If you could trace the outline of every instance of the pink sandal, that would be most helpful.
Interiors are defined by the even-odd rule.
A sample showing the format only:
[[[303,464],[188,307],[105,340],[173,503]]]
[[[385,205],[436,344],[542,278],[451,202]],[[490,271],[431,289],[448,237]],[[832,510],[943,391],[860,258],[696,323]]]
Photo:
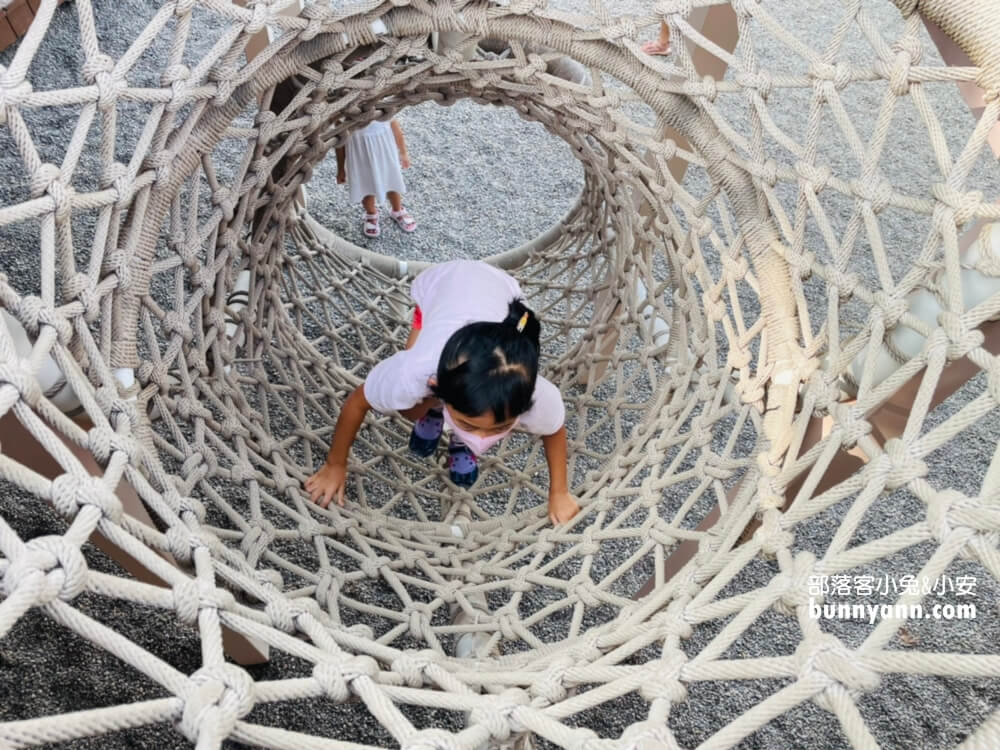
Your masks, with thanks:
[[[372,214],[364,213],[363,216],[363,232],[365,236],[372,238],[378,237],[381,231],[379,224],[379,214],[377,213]]]
[[[668,40],[666,46],[662,46],[659,40],[654,40],[652,41],[648,41],[642,44],[641,48],[644,53],[654,56],[666,56],[670,54],[671,48],[671,44]]]
[[[417,228],[417,223],[409,213],[404,206],[398,211],[390,211],[390,216],[404,232],[411,233]]]

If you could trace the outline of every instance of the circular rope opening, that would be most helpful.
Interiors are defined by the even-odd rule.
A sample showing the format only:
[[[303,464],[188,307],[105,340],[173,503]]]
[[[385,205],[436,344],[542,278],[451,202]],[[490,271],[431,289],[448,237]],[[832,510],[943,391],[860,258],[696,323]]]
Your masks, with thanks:
[[[345,12],[312,2],[296,18],[278,15],[291,3],[165,2],[134,42],[116,39],[118,62],[99,44],[90,0],[76,0],[80,85],[51,92],[24,85],[32,54],[56,7],[49,1],[0,80],[0,122],[28,183],[0,211],[0,226],[29,226],[41,250],[36,270],[0,281],[0,414],[48,452],[48,469],[30,468],[20,440],[4,439],[0,478],[28,499],[5,507],[0,529],[0,638],[38,611],[144,674],[157,692],[142,704],[0,724],[0,743],[57,742],[113,728],[172,722],[186,738],[212,748],[227,740],[286,747],[306,741],[283,708],[304,700],[317,716],[332,701],[351,726],[337,736],[388,744],[415,750],[469,748],[535,740],[560,747],[788,744],[788,736],[839,737],[857,746],[922,744],[941,727],[981,725],[971,743],[996,744],[996,721],[985,717],[1000,672],[991,620],[956,629],[906,613],[833,623],[815,614],[817,577],[974,576],[995,599],[995,409],[1000,402],[994,319],[1000,316],[995,162],[983,158],[999,110],[992,42],[1000,31],[987,11],[950,16],[944,0],[918,4],[969,50],[972,64],[938,65],[912,2],[892,21],[861,3],[777,11],[767,3],[672,3],[620,17],[593,3],[581,18],[530,0],[507,3],[394,1]],[[568,402],[572,481],[584,509],[558,530],[544,520],[546,469],[538,441],[514,436],[500,447],[471,493],[449,487],[440,469],[403,453],[408,424],[390,414],[371,418],[354,446],[350,507],[321,510],[307,501],[300,484],[324,456],[338,407],[374,364],[401,346],[408,324],[407,287],[416,265],[359,257],[295,205],[299,188],[350,129],[417,105],[468,100],[512,108],[566,141],[585,171],[581,197],[554,231],[504,259],[544,321],[545,370]],[[136,643],[108,611],[123,604],[164,612],[198,640],[177,663]],[[981,121],[956,124],[935,112],[930,89],[975,81],[986,89]],[[129,581],[81,550],[97,530],[167,586]],[[75,106],[79,121],[55,152],[35,147],[30,111]],[[270,671],[243,670],[225,659],[234,640],[267,645],[276,656]],[[19,513],[43,498],[70,522],[38,535]],[[673,59],[652,59],[638,48],[663,20],[674,33]],[[931,731],[892,722],[917,686]],[[896,170],[920,147],[936,172],[921,183]],[[509,50],[467,59],[462,37],[502,40]],[[93,425],[71,423],[61,411],[68,387]],[[136,105],[149,118],[122,143],[115,132]],[[829,36],[805,41],[786,28],[806,21]],[[247,44],[270,25],[275,35],[253,58]],[[584,66],[587,81],[555,72],[566,59]],[[899,590],[878,603],[912,604],[919,595]],[[187,45],[209,15],[209,44]],[[71,179],[90,158],[92,184]],[[371,49],[362,64],[348,59],[362,45]],[[64,380],[42,381],[50,363]]]

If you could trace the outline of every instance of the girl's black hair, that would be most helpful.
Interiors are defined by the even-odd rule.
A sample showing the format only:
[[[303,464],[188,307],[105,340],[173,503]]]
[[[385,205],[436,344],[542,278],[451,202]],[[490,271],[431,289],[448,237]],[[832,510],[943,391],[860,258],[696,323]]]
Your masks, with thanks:
[[[456,331],[446,343],[439,361],[436,385],[432,387],[433,394],[462,414],[478,417],[491,411],[498,424],[519,416],[531,408],[538,370],[540,343],[540,325],[536,315],[517,298],[509,303],[508,315],[501,323],[487,322],[471,323]],[[517,330],[523,319],[522,330]]]

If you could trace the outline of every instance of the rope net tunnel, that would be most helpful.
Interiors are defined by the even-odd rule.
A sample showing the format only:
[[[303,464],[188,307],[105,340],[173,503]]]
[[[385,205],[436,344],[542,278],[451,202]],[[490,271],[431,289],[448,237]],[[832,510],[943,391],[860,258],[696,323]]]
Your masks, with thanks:
[[[62,665],[45,661],[40,622],[117,673],[129,692],[10,700],[0,725],[4,748],[39,744],[311,747],[529,748],[1000,746],[997,619],[1000,365],[994,321],[1000,313],[1000,181],[994,152],[1000,103],[1000,9],[993,0],[842,3],[822,29],[810,3],[665,1],[623,16],[617,4],[403,0],[354,4],[180,0],[161,3],[134,40],[104,35],[113,3],[39,1],[36,20],[0,69],[0,140],[17,177],[4,186],[1,358],[0,676],[11,691],[45,677],[57,694]],[[516,276],[543,325],[543,368],[567,403],[571,483],[583,510],[558,529],[546,521],[547,470],[540,441],[514,433],[483,459],[481,480],[469,491],[451,485],[442,463],[418,461],[405,451],[410,425],[398,415],[370,415],[353,447],[347,507],[313,506],[301,485],[325,457],[339,407],[375,363],[402,347],[409,329],[409,284],[422,265],[356,247],[311,218],[301,187],[351,131],[429,100],[446,106],[461,100],[510,108],[565,141],[584,169],[583,191],[563,219],[533,241],[489,259]],[[58,32],[80,57],[73,84],[54,89],[37,62]],[[673,33],[671,57],[650,57],[640,47],[665,22]],[[831,603],[865,615],[819,617]]]

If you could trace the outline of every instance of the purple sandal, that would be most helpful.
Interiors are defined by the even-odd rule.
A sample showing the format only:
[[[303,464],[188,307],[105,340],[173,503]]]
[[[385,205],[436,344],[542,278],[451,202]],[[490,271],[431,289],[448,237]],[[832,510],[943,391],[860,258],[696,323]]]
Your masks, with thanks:
[[[444,421],[442,412],[438,409],[431,409],[420,419],[416,422],[409,438],[409,450],[420,457],[427,457],[433,454],[436,449],[443,430]]]
[[[478,480],[478,460],[474,453],[464,444],[452,437],[448,446],[450,478],[453,483],[461,487],[469,488]]]

